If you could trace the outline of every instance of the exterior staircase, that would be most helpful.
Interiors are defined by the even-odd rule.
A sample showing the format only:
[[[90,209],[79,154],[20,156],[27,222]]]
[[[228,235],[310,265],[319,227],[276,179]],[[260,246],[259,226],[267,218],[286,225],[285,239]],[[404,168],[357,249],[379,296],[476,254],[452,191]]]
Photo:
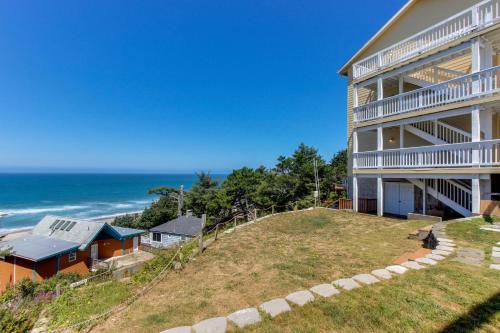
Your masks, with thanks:
[[[463,130],[438,120],[423,121],[405,125],[405,130],[435,145],[471,142],[472,138],[471,134]]]
[[[407,179],[413,184],[423,190],[426,183],[427,187],[427,193],[438,200],[465,217],[471,216],[472,208],[472,192],[470,187],[467,183],[455,180],[441,179]]]

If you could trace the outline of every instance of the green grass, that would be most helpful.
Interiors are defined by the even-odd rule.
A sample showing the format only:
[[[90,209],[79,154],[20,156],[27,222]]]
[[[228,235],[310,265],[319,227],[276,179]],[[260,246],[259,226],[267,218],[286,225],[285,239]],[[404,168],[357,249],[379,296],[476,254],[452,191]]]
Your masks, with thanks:
[[[500,241],[500,233],[496,232],[481,230],[480,227],[490,224],[489,219],[485,220],[484,218],[474,218],[474,219],[452,223],[448,224],[446,228],[447,235],[456,242],[458,246],[467,247],[485,250],[486,253],[491,253],[491,249],[496,243]]]
[[[421,271],[413,271],[394,279],[340,294],[330,299],[318,299],[314,302],[301,308],[293,306],[293,311],[271,320],[267,318],[260,324],[245,330],[233,330],[240,332],[356,332],[497,332],[500,327],[500,273],[489,269],[467,266],[451,261],[447,261],[437,266]]]

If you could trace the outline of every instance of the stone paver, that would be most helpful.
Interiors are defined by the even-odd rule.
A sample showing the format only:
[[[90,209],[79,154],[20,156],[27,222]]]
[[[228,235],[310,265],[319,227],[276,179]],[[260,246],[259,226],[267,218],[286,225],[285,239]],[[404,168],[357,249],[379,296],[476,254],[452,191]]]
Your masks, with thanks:
[[[440,261],[445,259],[445,257],[441,255],[435,254],[431,254],[433,253],[426,255],[425,257],[430,259]]]
[[[497,242],[496,245],[500,245],[500,242]]]
[[[492,269],[499,270],[500,270],[500,264],[491,264],[489,267]]]
[[[455,242],[452,240],[447,238],[443,238],[439,237],[437,239],[438,242]]]
[[[310,291],[323,297],[327,298],[340,293],[332,284],[321,284],[310,288]]]
[[[441,246],[445,246],[454,247],[457,245],[455,243],[443,242],[439,242],[440,247]]]
[[[500,264],[500,252],[495,252],[497,251],[493,252],[492,253],[491,258],[494,264]]]
[[[455,250],[455,248],[448,246],[439,245],[435,248],[438,250],[449,251],[451,252]]]
[[[360,286],[354,279],[350,278],[346,278],[342,279],[339,279],[335,281],[332,282],[333,285],[340,287],[347,290],[351,290],[360,287]]]
[[[212,318],[205,320],[204,320],[192,326],[192,331],[195,333],[225,333],[227,329],[227,321],[226,317],[214,317],[216,318]]]
[[[234,323],[234,324],[240,328],[241,328],[259,323],[261,321],[261,317],[257,309],[255,308],[246,308],[248,309],[244,309],[234,312],[227,317],[227,319]]]
[[[430,253],[433,254],[442,255],[447,256],[451,254],[453,252],[441,250],[434,250]]]
[[[161,333],[191,333],[191,327],[189,326],[184,326],[182,327],[178,327],[162,331]]]
[[[264,312],[268,314],[273,318],[282,313],[289,311],[291,311],[291,308],[284,298],[278,298],[264,303],[259,306],[259,309]]]
[[[354,276],[353,275],[353,279],[359,282],[370,285],[371,284],[373,284],[379,282],[379,281],[377,278],[370,274],[359,274]]]
[[[298,291],[290,294],[286,296],[286,300],[300,306],[302,306],[310,302],[314,301],[314,297],[312,293],[310,291],[306,290],[301,290],[303,291]]]
[[[371,274],[379,278],[384,279],[391,279],[392,277],[392,275],[389,270],[385,269],[376,269],[371,272]]]
[[[424,258],[419,258],[415,259],[416,262],[430,265],[436,265],[437,263],[438,262],[432,259],[423,257]]]
[[[495,247],[495,245],[492,249],[493,252],[500,252],[500,247]]]
[[[401,266],[405,266],[404,267],[416,270],[424,269],[425,267],[414,261],[408,261],[403,263],[402,262]]]
[[[403,274],[409,270],[405,267],[398,265],[393,265],[386,267],[386,269],[391,272],[399,274]]]
[[[459,248],[458,252],[457,253],[457,257],[452,260],[454,260],[465,264],[477,266],[480,266],[484,260],[485,256],[484,251],[478,249],[470,248]]]

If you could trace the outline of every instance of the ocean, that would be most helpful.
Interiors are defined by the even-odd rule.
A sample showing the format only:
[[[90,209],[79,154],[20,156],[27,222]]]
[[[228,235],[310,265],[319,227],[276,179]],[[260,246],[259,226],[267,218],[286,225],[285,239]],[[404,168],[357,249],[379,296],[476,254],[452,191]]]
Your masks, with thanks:
[[[179,187],[183,184],[185,189],[189,189],[198,177],[194,174],[71,174],[0,174],[0,233],[32,227],[46,215],[56,215],[79,218],[103,218],[131,212],[141,211],[158,197],[147,193],[148,189],[160,186],[166,186]],[[224,175],[213,175],[214,178],[224,179]]]

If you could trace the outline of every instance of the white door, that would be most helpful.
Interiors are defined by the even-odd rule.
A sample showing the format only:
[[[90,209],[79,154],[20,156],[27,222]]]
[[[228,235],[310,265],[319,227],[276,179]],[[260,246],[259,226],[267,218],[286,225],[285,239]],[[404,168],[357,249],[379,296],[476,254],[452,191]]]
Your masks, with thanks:
[[[91,259],[98,259],[98,244],[96,243],[91,245]]]
[[[136,236],[137,237],[133,237],[133,250],[134,252],[138,252],[138,237]]]
[[[413,213],[414,211],[414,186],[411,184],[404,183],[400,183],[399,188],[399,215],[405,216],[409,213]]]
[[[404,183],[388,182],[384,184],[384,212],[386,213],[403,216],[407,216],[408,213],[414,212],[414,187],[412,184]]]
[[[385,183],[384,184],[384,212],[390,214],[399,215],[399,183],[387,182]]]

